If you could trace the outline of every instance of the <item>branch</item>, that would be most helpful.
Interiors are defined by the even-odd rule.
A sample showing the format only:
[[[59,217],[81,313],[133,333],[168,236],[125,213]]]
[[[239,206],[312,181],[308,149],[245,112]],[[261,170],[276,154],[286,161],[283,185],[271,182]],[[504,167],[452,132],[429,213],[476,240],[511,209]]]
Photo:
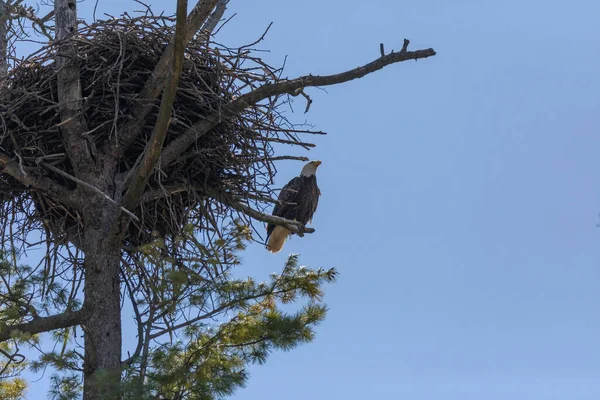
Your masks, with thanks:
[[[77,208],[80,203],[76,197],[66,188],[50,179],[39,175],[35,171],[26,172],[18,161],[12,159],[6,154],[0,153],[0,173],[4,173],[9,175],[20,182],[25,186],[34,188],[48,195],[55,200],[65,205]]]
[[[152,136],[145,149],[143,157],[138,167],[134,170],[132,181],[127,190],[123,199],[122,203],[125,209],[135,209],[137,206],[154,167],[160,156],[170,123],[171,119],[171,113],[182,69],[184,52],[187,42],[185,37],[186,33],[186,22],[187,0],[178,0],[174,51],[172,59],[172,67],[168,76],[167,84],[162,97],[158,118],[156,122]]]
[[[412,52],[405,51],[409,41],[405,39],[402,51],[397,53],[391,53],[382,57],[363,66],[338,74],[326,76],[316,76],[310,75],[291,80],[269,85],[264,85],[252,91],[241,96],[230,104],[228,111],[235,113],[239,113],[248,107],[256,104],[262,100],[269,97],[283,94],[298,95],[304,87],[325,86],[334,85],[360,78],[384,68],[389,65],[396,63],[414,59],[415,60],[430,57],[436,54],[433,49],[420,50]]]
[[[272,215],[268,215],[260,212],[249,207],[231,198],[231,196],[225,193],[210,189],[206,189],[205,192],[218,201],[250,217],[263,222],[281,226],[302,237],[306,233],[312,233],[316,231],[312,228],[308,228],[300,222],[290,220]]]
[[[206,22],[202,27],[202,30],[207,36],[211,34],[223,16],[224,12],[226,11],[229,0],[218,0],[216,7],[214,11],[210,16]]]
[[[58,85],[58,94],[59,106],[62,124],[60,128],[65,142],[65,147],[76,173],[82,170],[93,170],[94,166],[92,159],[92,142],[88,145],[87,141],[81,134],[88,131],[87,123],[82,113],[82,95],[79,66],[77,59],[77,44],[68,38],[77,30],[77,23],[76,0],[54,0],[56,40],[59,44],[56,57],[56,62]]]
[[[188,182],[176,185],[161,185],[161,187],[157,189],[153,189],[145,190],[144,194],[141,197],[140,203],[146,203],[165,198],[178,194],[178,193],[194,191],[201,194],[205,193],[205,187],[202,185],[190,185]],[[277,204],[278,204],[278,201],[268,196],[263,196],[249,193],[245,193],[239,196],[245,199],[250,199]],[[302,157],[283,156],[279,159],[297,159],[303,161],[308,161],[308,158]]]
[[[150,335],[148,339],[154,340],[161,336],[178,330],[205,319],[211,318],[224,311],[230,309],[234,309],[236,305],[244,302],[258,299],[269,296],[269,295],[278,294],[272,287],[267,293],[262,293],[250,295],[229,301],[229,302],[222,304],[210,311],[198,316],[173,326],[165,328]]]
[[[14,334],[23,333],[35,334],[60,329],[68,328],[79,324],[83,321],[84,315],[83,309],[76,311],[71,311],[56,315],[35,319],[29,322],[12,326],[8,326],[0,329],[0,342],[4,342],[10,339]]]
[[[287,80],[272,84],[266,84],[241,96],[221,109],[210,114],[203,120],[198,122],[164,148],[160,161],[161,166],[166,167],[176,160],[179,156],[197,140],[220,123],[222,114],[228,115],[240,113],[246,108],[254,105],[267,98],[284,94],[297,95],[302,93],[302,89],[307,87],[335,85],[363,77],[379,70],[389,65],[412,59],[416,60],[434,56],[435,52],[432,48],[415,51],[406,51],[409,41],[405,39],[402,51],[385,55],[365,65],[339,74],[324,76],[304,76],[291,80]]]
[[[40,18],[37,16],[33,7],[20,4],[20,0],[19,2],[7,5],[8,9],[9,19],[15,19],[19,18],[29,20],[35,32],[39,33],[45,36],[50,43],[53,39],[49,31],[54,29],[46,23],[54,16],[54,11],[51,12],[44,17]]]
[[[159,96],[164,86],[172,66],[173,55],[173,51],[176,45],[177,31],[173,36],[171,40],[142,90],[138,96],[139,101],[132,110],[132,114],[133,118],[123,127],[121,136],[118,145],[114,147],[112,157],[119,158],[132,143],[140,133],[143,127],[143,121],[152,109],[154,102]],[[200,0],[196,5],[187,18],[184,39],[184,49],[196,33],[209,17],[211,12],[215,7],[219,0]]]

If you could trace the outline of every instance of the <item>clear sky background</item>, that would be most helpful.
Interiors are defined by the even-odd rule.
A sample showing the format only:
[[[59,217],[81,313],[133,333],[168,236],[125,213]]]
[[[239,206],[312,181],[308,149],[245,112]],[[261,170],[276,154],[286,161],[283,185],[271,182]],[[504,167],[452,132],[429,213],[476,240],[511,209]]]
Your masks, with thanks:
[[[226,16],[237,15],[219,34],[218,41],[235,47],[259,37],[270,22],[275,22],[261,48],[272,50],[264,57],[279,66],[287,54],[286,76],[336,73],[378,58],[380,41],[387,50],[400,50],[403,37],[411,40],[410,50],[432,47],[439,53],[433,58],[394,65],[360,80],[324,90],[308,89],[315,103],[305,117],[303,99],[296,99],[294,121],[307,120],[330,135],[314,138],[319,146],[307,155],[323,161],[318,174],[322,195],[314,223],[317,233],[289,241],[281,254],[272,255],[256,244],[246,252],[241,273],[261,278],[280,270],[289,252],[301,253],[301,262],[310,266],[337,267],[342,275],[337,283],[326,288],[330,311],[314,342],[287,353],[274,353],[265,365],[252,367],[248,386],[234,395],[234,400],[304,399],[517,400],[600,400],[600,229],[600,104],[599,1],[484,0],[288,1],[277,0],[231,1]],[[97,15],[140,8],[132,1],[99,1]],[[281,186],[300,172],[300,163],[282,162],[276,182]],[[45,382],[32,383],[29,399],[45,398]],[[150,1],[156,10],[174,11],[174,1]],[[80,4],[80,16],[90,17],[94,2],[87,0]]]

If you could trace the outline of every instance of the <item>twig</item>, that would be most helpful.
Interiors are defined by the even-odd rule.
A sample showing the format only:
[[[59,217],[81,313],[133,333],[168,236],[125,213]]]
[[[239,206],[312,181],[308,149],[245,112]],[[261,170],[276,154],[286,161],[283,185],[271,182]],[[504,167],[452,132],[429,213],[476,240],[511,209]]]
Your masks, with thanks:
[[[407,48],[410,42],[408,39],[404,39],[403,45],[401,51],[401,53],[405,53],[407,52]]]

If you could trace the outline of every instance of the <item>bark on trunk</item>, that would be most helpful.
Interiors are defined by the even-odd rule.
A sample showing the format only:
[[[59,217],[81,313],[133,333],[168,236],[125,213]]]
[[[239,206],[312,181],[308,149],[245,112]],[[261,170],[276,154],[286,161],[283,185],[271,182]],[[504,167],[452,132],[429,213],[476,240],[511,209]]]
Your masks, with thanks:
[[[120,371],[122,338],[120,304],[120,259],[121,235],[116,232],[115,218],[117,217],[117,208],[105,201],[99,201],[96,206],[90,205],[85,216],[84,248],[85,254],[85,303],[91,305],[83,327],[85,335],[84,386],[84,400],[110,400],[119,398]]]

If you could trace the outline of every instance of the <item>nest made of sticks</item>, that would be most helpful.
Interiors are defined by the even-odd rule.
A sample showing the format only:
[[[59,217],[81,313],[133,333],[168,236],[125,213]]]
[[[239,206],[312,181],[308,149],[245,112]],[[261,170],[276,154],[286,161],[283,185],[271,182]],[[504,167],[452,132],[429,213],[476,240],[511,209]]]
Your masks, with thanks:
[[[223,115],[221,123],[197,140],[176,162],[158,171],[149,181],[151,189],[181,188],[167,195],[146,201],[134,212],[140,221],[132,225],[125,239],[131,247],[147,243],[157,236],[177,235],[185,223],[193,223],[200,229],[217,230],[217,220],[231,212],[205,194],[202,188],[210,187],[225,191],[259,207],[271,197],[270,185],[273,175],[273,142],[309,146],[298,138],[297,133],[307,131],[291,125],[278,111],[284,102],[279,97],[249,108],[240,115]],[[73,39],[77,45],[85,116],[90,130],[85,134],[100,150],[116,145],[120,128],[131,119],[131,112],[139,94],[165,49],[174,31],[173,18],[148,16],[133,17],[127,16],[85,25]],[[58,110],[57,73],[54,62],[56,47],[48,46],[11,69],[5,92],[0,97],[0,151],[18,159],[25,170],[34,168],[66,187],[74,188],[74,181],[41,166],[48,163],[68,174],[73,174],[59,129],[61,121]],[[188,128],[236,97],[260,85],[278,80],[278,70],[267,65],[248,48],[231,49],[211,42],[204,35],[199,35],[187,45],[183,69],[172,113],[172,122],[165,142],[165,146]],[[5,220],[17,214],[26,216],[22,227],[43,227],[54,241],[71,240],[79,233],[82,222],[74,211],[2,173],[0,177],[0,199]],[[157,118],[160,98],[145,121],[142,132],[120,161],[119,172],[124,173],[132,169],[145,148]]]

